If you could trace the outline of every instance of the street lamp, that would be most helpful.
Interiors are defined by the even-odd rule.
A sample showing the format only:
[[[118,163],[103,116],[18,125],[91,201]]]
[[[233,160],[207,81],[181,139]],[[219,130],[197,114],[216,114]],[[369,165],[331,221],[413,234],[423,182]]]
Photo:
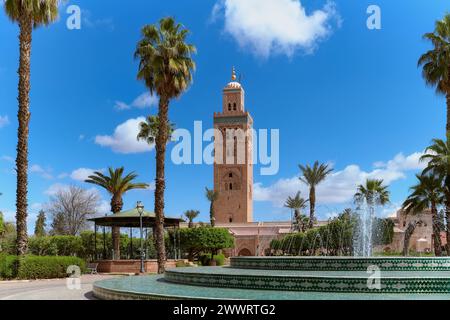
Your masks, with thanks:
[[[136,208],[139,214],[140,218],[140,273],[145,273],[144,264],[144,256],[145,254],[143,248],[143,223],[142,216],[144,212],[144,206],[142,202],[138,200]]]

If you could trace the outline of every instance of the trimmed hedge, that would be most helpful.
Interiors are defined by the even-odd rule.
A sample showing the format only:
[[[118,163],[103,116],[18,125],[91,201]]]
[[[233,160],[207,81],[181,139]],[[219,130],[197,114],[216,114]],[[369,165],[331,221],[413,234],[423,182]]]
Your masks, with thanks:
[[[63,278],[67,277],[67,268],[72,265],[80,266],[81,272],[86,271],[85,261],[77,257],[55,256],[34,256],[30,255],[22,257],[14,256],[8,256],[4,255],[0,257],[0,278],[5,279],[42,279]]]
[[[199,257],[199,260],[202,266],[209,266],[211,262],[211,254],[204,254]],[[216,262],[216,266],[223,266],[225,262],[225,256],[222,254],[216,254],[218,255],[214,255],[214,259]]]

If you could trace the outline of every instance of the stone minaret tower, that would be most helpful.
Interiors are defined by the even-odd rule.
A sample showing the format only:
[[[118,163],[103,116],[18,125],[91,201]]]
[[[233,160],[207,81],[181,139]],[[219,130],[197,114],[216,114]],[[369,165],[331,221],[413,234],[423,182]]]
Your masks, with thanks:
[[[222,112],[214,113],[214,127],[216,131],[215,137],[214,190],[219,192],[219,197],[215,204],[215,213],[216,223],[241,223],[252,222],[253,218],[253,189],[252,132],[253,120],[249,113],[245,111],[245,93],[240,83],[236,81],[236,75],[233,67],[232,77],[231,81],[223,90]]]

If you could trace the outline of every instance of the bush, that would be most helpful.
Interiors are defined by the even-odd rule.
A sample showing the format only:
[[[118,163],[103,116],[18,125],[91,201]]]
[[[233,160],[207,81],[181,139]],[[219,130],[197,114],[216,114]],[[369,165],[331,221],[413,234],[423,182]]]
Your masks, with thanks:
[[[4,254],[0,254],[0,279],[11,279],[15,277],[16,273],[18,258],[17,256],[8,255]]]
[[[202,266],[209,266],[211,262],[211,255],[209,254],[202,254],[199,258],[199,260]],[[213,256],[217,266],[223,266],[225,262],[225,256],[222,254],[218,254]]]
[[[67,268],[72,265],[79,266],[83,273],[86,269],[84,260],[76,257],[58,256],[26,256],[19,259],[17,274],[17,279],[40,279],[63,278],[67,277]]]
[[[76,257],[58,256],[32,256],[32,255],[21,257],[8,255],[0,256],[0,278],[5,279],[42,279],[63,278],[67,277],[67,268],[72,265],[80,267],[82,273],[86,270],[85,263],[82,259]]]

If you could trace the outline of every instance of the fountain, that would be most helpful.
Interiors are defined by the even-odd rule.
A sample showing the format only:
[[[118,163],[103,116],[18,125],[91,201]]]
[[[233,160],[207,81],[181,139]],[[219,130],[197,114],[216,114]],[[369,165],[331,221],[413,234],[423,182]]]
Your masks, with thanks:
[[[93,291],[96,297],[102,299],[251,299],[255,300],[266,299],[282,300],[289,299],[307,300],[318,299],[368,300],[379,299],[450,299],[450,257],[372,257],[374,234],[375,207],[363,203],[358,210],[358,227],[354,237],[353,256],[286,256],[232,257],[228,267],[192,267],[168,269],[164,275],[128,277],[104,280],[95,283]],[[328,240],[316,237],[308,254],[315,254],[316,242],[328,254]],[[288,252],[301,254],[303,244],[291,251],[293,244],[291,239],[287,246]]]

